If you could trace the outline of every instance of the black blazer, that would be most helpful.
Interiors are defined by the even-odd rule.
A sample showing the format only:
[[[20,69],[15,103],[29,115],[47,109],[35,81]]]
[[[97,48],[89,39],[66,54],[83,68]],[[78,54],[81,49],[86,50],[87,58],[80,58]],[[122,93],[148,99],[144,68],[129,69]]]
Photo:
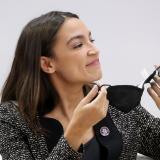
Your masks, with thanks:
[[[60,138],[57,144],[49,154],[46,143],[44,135],[38,136],[34,135],[29,128],[20,114],[15,103],[8,101],[0,105],[0,153],[4,160],[66,160],[77,160],[82,158],[82,153],[77,152],[73,150],[71,146],[70,147],[63,135]],[[160,119],[154,117],[143,108],[143,107],[139,105],[128,113],[126,114],[120,111],[113,107],[109,107],[109,114],[113,123],[113,128],[118,131],[118,135],[122,142],[121,151],[118,159],[125,160],[135,160],[137,156],[137,152],[151,157],[156,160],[160,160]],[[107,131],[106,129],[102,130],[101,129],[107,126],[108,121],[107,116],[93,127],[96,135],[100,143],[107,149],[109,148],[107,141],[109,141],[109,136],[104,136],[109,132],[102,132]]]

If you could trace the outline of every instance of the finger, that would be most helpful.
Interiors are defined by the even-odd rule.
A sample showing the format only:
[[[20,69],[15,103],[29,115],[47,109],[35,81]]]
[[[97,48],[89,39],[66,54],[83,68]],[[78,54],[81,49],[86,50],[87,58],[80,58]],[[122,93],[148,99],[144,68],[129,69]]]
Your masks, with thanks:
[[[151,87],[160,98],[160,88],[156,83],[152,82],[151,85]]]
[[[160,77],[156,75],[155,74],[154,78],[153,78],[156,83],[160,86]]]
[[[98,95],[91,103],[95,103],[98,104],[99,102],[104,103],[105,103],[106,100],[107,102],[107,97],[106,99],[107,95],[107,91],[105,87],[104,86],[102,87],[101,88]]]
[[[102,98],[106,97],[107,93],[107,91],[105,87],[103,86],[102,86],[99,91],[99,93],[96,99],[104,99]]]
[[[158,71],[158,75],[160,78],[160,65],[154,65],[154,66]]]
[[[158,76],[160,77],[160,64],[157,68],[158,72]]]
[[[109,103],[107,100],[106,103],[104,106],[104,110],[107,114]]]
[[[105,87],[101,89],[103,90],[101,91],[104,91],[105,93],[104,97],[105,96],[103,100],[104,100],[103,106],[104,104],[103,109],[104,107],[103,111],[105,115],[105,117],[108,111],[109,102],[107,98],[107,91]]]
[[[97,95],[98,91],[98,87],[99,86],[95,85],[93,87],[86,96],[82,99],[81,104],[83,105],[87,104]]]
[[[158,107],[159,105],[160,107],[160,98],[156,93],[150,86],[147,90],[149,94],[153,99]]]
[[[155,69],[156,68],[160,67],[160,65],[154,65]]]

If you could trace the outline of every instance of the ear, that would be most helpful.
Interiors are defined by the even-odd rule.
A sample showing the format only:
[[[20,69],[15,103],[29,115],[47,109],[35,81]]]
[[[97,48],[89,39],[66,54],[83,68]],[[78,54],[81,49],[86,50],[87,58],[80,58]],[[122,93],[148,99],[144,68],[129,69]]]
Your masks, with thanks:
[[[41,55],[40,60],[41,69],[45,72],[50,74],[55,72],[55,66],[53,58],[45,57],[46,56],[42,56]]]

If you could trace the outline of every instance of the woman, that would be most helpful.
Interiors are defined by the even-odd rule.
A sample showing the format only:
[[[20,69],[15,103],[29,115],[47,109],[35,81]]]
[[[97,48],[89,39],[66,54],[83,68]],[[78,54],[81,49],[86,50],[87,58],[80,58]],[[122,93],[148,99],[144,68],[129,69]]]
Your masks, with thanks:
[[[125,114],[110,106],[106,97],[107,93],[104,86],[99,91],[97,85],[93,86],[93,82],[100,79],[102,75],[99,59],[99,52],[95,46],[90,32],[83,22],[74,14],[66,12],[57,12],[50,12],[33,20],[26,25],[21,34],[18,42],[12,67],[3,89],[0,110],[0,153],[4,159],[43,160],[75,160],[80,159],[95,160],[136,159],[137,152],[150,156],[158,160],[160,157],[160,120],[153,117],[143,108],[139,105],[130,112]]]

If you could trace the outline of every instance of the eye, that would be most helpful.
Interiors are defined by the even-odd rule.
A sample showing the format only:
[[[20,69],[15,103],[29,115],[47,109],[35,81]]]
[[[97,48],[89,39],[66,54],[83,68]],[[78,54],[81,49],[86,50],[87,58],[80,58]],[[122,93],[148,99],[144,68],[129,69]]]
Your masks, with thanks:
[[[92,43],[95,42],[95,39],[90,39],[90,40]]]
[[[73,49],[81,48],[83,45],[83,43],[80,43],[74,46],[73,45]],[[94,39],[90,39],[90,42],[94,43],[95,40]]]
[[[73,47],[74,49],[82,47],[84,45],[81,43],[77,45],[76,45]]]

